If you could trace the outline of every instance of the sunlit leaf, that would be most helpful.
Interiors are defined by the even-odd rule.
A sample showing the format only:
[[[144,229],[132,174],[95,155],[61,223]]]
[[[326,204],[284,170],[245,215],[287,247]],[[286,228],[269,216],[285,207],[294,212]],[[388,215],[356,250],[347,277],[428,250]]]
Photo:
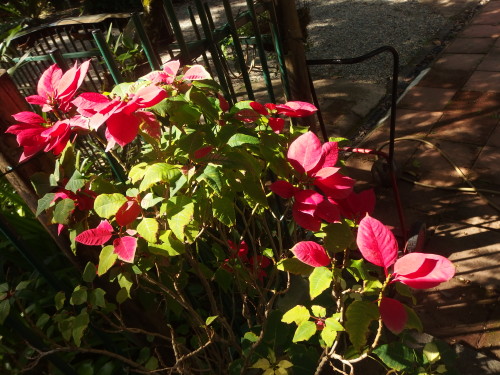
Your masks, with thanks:
[[[118,193],[113,194],[102,194],[96,197],[94,204],[94,209],[98,216],[108,219],[115,215],[120,208],[128,199],[123,195]]]
[[[98,268],[97,272],[99,276],[101,276],[107,272],[114,264],[118,257],[118,255],[114,253],[114,246],[110,245],[103,248],[99,256],[99,261]]]
[[[332,271],[325,267],[316,267],[313,271],[309,277],[309,290],[311,299],[313,299],[319,295],[328,288],[329,288],[333,279],[333,275]]]
[[[294,322],[298,325],[310,319],[310,313],[308,309],[304,306],[300,305],[297,305],[288,311],[284,314],[281,321],[289,324],[293,322]]]
[[[293,337],[292,342],[297,343],[295,342],[305,341],[309,340],[316,332],[317,330],[316,325],[314,322],[310,321],[303,321],[297,328]]]

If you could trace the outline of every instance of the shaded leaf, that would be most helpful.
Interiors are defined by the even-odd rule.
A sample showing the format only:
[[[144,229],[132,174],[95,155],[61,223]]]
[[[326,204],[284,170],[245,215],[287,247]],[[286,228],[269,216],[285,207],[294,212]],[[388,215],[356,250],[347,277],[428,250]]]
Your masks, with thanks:
[[[311,274],[314,269],[315,268],[304,263],[294,256],[293,258],[289,258],[283,259],[278,262],[277,267],[279,270],[292,273],[292,274],[308,276]]]
[[[353,345],[356,350],[360,350],[366,344],[367,336],[369,332],[369,326],[372,321],[379,319],[379,310],[377,304],[364,301],[356,301],[349,305],[346,311],[346,317],[345,328]]]
[[[414,362],[413,350],[409,348],[398,342],[393,343],[380,345],[372,351],[379,357],[382,362],[390,368],[399,371],[403,371],[412,367],[415,361]]]
[[[53,216],[53,222],[59,224],[68,225],[70,217],[75,207],[75,202],[71,199],[63,199],[57,203],[56,203]]]
[[[236,214],[234,208],[234,204],[233,200],[226,197],[213,197],[213,213],[214,217],[227,226],[233,226],[236,222]]]

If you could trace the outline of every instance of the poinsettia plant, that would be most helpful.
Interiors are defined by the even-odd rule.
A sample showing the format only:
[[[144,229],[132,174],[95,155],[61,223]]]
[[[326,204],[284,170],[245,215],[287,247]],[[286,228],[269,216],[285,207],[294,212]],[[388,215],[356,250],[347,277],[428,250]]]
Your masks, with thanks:
[[[340,373],[351,373],[355,363],[377,356],[385,366],[410,373],[433,372],[435,360],[398,361],[388,348],[404,349],[410,331],[423,329],[412,307],[411,288],[431,288],[454,277],[454,266],[443,256],[415,252],[398,257],[398,242],[390,230],[372,216],[376,202],[373,190],[355,192],[355,181],[344,174],[337,138],[323,142],[310,130],[292,125],[289,118],[313,115],[317,108],[308,103],[293,101],[281,104],[240,101],[231,107],[221,94],[219,86],[202,66],[181,67],[177,61],[170,61],[161,71],[153,72],[132,83],[119,84],[109,93],[78,92],[89,62],[62,72],[55,64],[42,74],[36,95],[26,100],[41,109],[44,115],[26,111],[13,115],[17,122],[6,131],[15,135],[23,151],[21,160],[35,157],[40,152],[52,153],[56,158],[54,174],[36,176],[40,212],[47,211],[63,236],[68,233],[77,259],[84,260],[82,281],[69,296],[58,293],[53,318],[62,336],[54,345],[79,353],[108,356],[137,373],[222,374],[319,374],[327,364]],[[91,139],[96,156],[106,154],[120,173],[102,175],[79,151],[79,142]],[[111,353],[99,332],[113,332],[113,340],[125,350]],[[127,163],[119,156],[129,153]]]

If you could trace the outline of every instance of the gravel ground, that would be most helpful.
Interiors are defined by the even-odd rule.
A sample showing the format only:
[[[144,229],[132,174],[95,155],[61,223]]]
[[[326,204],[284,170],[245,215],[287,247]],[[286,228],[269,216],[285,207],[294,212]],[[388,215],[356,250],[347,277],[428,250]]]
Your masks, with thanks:
[[[453,21],[437,12],[431,5],[412,0],[313,0],[305,3],[309,7],[311,21],[308,27],[308,58],[312,59],[331,58],[342,58],[358,56],[366,53],[379,47],[387,45],[395,47],[400,55],[400,65],[404,66],[408,64],[420,49],[426,44],[438,38],[439,32],[453,25]],[[330,77],[340,77],[369,82],[379,82],[384,80],[391,74],[392,58],[387,53],[368,62],[342,67],[333,65],[313,68],[313,73],[315,77],[325,78]]]

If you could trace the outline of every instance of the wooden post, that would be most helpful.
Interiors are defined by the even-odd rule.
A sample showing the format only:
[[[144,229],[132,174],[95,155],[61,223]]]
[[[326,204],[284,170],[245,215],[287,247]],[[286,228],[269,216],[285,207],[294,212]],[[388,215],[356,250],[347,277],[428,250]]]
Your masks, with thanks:
[[[29,111],[30,109],[27,103],[21,95],[10,77],[5,70],[0,70],[0,174],[6,173],[15,168],[15,170],[5,175],[6,178],[15,190],[23,199],[31,211],[35,213],[37,209],[38,199],[37,195],[30,181],[30,176],[37,172],[41,172],[53,173],[54,169],[54,161],[48,154],[39,154],[35,156],[25,164],[17,167],[22,150],[18,145],[15,136],[10,134],[6,134],[5,131],[9,126],[14,124],[13,114],[23,111]],[[51,225],[46,215],[42,214],[38,218],[42,225],[52,237],[57,245],[68,257],[74,265],[78,265],[70,249],[68,238],[58,235],[55,225]]]
[[[305,42],[301,29],[295,0],[276,0],[276,13],[282,36],[285,61],[290,87],[291,100],[308,102],[312,104],[312,96],[310,86],[304,46]],[[316,131],[316,122],[313,115],[303,119],[303,125],[309,126],[312,131]]]

